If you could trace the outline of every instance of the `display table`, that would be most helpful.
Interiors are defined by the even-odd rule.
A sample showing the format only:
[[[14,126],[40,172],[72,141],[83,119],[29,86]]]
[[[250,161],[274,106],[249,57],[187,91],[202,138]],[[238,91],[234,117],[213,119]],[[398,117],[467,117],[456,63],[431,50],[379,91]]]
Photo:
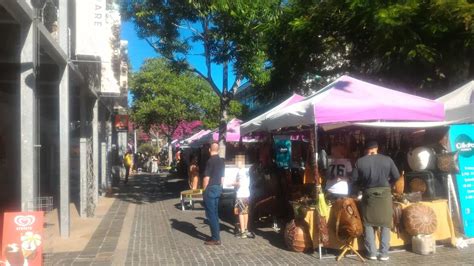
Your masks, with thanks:
[[[195,190],[186,190],[181,192],[180,194],[181,210],[184,211],[185,209],[185,203],[188,202],[190,203],[191,209],[194,209],[194,203],[197,201],[203,201],[203,190],[201,189],[197,189]]]
[[[449,211],[447,200],[437,200],[433,201],[424,201],[419,203],[428,206],[434,210],[437,218],[437,230],[432,235],[435,240],[449,243],[453,245],[455,244],[455,236],[453,223]],[[330,216],[328,220],[329,244],[323,247],[334,249],[339,249],[344,243],[337,240],[335,231],[336,225],[337,214],[331,212]],[[318,227],[316,223],[316,214],[314,208],[309,208],[306,215],[305,220],[308,224],[310,229],[310,235],[313,242],[313,247],[315,248],[319,247]],[[390,246],[393,247],[402,246],[411,244],[411,237],[403,231],[399,236],[395,233],[391,231]],[[353,247],[358,250],[362,250],[364,246],[363,243],[363,236],[361,236],[353,243]],[[407,207],[411,204],[403,204],[403,208]]]

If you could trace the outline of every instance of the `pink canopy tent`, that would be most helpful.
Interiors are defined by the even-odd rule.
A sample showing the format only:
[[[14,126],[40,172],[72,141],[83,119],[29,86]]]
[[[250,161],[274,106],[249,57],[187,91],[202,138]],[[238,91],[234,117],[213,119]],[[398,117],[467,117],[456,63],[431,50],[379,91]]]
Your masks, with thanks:
[[[242,122],[241,120],[235,118],[228,122],[227,126],[226,135],[225,137],[227,142],[239,142],[240,140],[240,126]],[[219,134],[217,131],[214,131],[212,135],[213,140],[216,141],[218,140]]]
[[[261,130],[272,130],[284,127],[289,127],[301,125],[322,124],[327,124],[345,122],[378,121],[443,121],[445,115],[443,103],[389,89],[362,81],[348,76],[342,76],[332,83],[311,96],[302,101],[288,106],[274,113],[262,122]]]
[[[235,118],[228,122],[227,127],[226,137],[226,142],[239,142],[241,137],[240,130],[240,126],[242,121],[236,118]],[[210,131],[206,134],[204,134],[197,138],[191,143],[193,147],[201,146],[205,143],[209,143],[213,141],[218,141],[219,134],[217,130],[213,131]],[[256,137],[242,137],[242,141],[247,143],[252,142],[257,142],[259,139]]]

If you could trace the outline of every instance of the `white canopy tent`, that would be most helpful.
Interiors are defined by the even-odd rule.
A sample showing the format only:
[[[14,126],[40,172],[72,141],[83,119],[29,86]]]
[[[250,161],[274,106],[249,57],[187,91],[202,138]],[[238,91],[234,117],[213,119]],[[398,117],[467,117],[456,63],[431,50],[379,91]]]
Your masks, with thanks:
[[[456,123],[474,123],[474,80],[471,81],[457,89],[437,99],[436,100],[445,104],[446,116],[446,121],[456,121]]]
[[[284,101],[273,108],[262,114],[246,122],[240,126],[240,133],[241,135],[245,135],[251,132],[262,129],[261,128],[262,124],[263,121],[275,113],[283,108],[298,102],[304,99],[304,97],[300,95],[296,94],[293,94],[293,95]]]

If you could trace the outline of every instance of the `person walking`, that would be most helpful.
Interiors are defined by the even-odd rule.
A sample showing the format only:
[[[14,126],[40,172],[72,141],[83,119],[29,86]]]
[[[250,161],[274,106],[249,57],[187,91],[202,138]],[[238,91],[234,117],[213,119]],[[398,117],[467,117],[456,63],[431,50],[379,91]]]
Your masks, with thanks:
[[[124,183],[127,184],[130,173],[132,171],[133,165],[133,155],[131,150],[128,150],[124,156],[123,159],[123,164],[125,168],[125,178]]]
[[[219,199],[221,195],[222,191],[222,181],[224,177],[225,171],[225,164],[224,159],[220,158],[218,154],[219,146],[216,142],[210,145],[210,157],[207,162],[205,169],[204,178],[209,180],[208,184],[203,194],[203,198],[205,206],[205,212],[210,226],[211,234],[211,238],[203,243],[209,245],[220,245],[220,228],[218,212],[218,207]]]
[[[374,230],[377,226],[381,230],[380,253],[379,259],[386,262],[389,258],[388,253],[390,246],[390,229],[392,221],[392,215],[393,209],[392,205],[391,186],[400,176],[399,172],[393,161],[390,157],[384,155],[378,154],[378,145],[376,141],[368,141],[366,147],[366,155],[358,159],[352,174],[352,182],[362,189],[363,193],[361,205],[364,227],[364,236],[365,240],[364,244],[367,252],[367,259],[372,260],[377,260],[377,251],[375,243],[375,234]]]

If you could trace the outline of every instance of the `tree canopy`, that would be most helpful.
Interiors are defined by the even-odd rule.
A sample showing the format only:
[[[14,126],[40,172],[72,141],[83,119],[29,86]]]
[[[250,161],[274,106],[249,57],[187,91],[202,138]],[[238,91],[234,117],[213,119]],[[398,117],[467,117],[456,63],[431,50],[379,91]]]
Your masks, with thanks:
[[[259,25],[267,25],[260,20],[272,12],[259,12],[271,10],[272,4],[280,1],[270,0],[256,0],[252,1],[238,0],[208,0],[204,1],[182,0],[122,0],[122,14],[124,18],[134,22],[139,36],[147,41],[161,57],[165,58],[176,71],[190,71],[196,73],[206,81],[220,99],[220,118],[219,129],[220,155],[225,156],[224,136],[226,129],[226,123],[229,119],[228,114],[229,108],[233,108],[232,99],[237,90],[244,75],[251,75],[251,73],[266,73],[257,71],[249,71],[247,66],[261,67],[267,57],[253,51],[252,46],[238,39],[240,30],[245,30],[246,36],[260,32]],[[197,69],[189,63],[189,58],[196,55],[203,56],[205,63],[205,70]],[[222,88],[217,85],[213,76],[213,69],[217,66],[222,67]],[[229,89],[229,66],[235,65],[234,71],[235,79]],[[235,18],[247,18],[244,22],[254,20],[254,23],[249,24],[244,28],[238,27],[242,24]],[[258,39],[258,34],[251,37]]]
[[[269,72],[270,78],[265,93],[270,94],[276,90],[281,93],[322,84],[339,75],[346,73],[381,82],[391,86],[414,90],[419,93],[431,95],[468,80],[474,78],[474,5],[472,1],[460,0],[443,1],[439,0],[395,0],[387,1],[345,0],[323,1],[289,0],[284,4],[276,26],[267,31],[268,48],[266,52],[268,57],[269,67],[265,71]]]
[[[134,97],[131,116],[134,122],[143,128],[147,131],[154,127],[158,127],[162,133],[166,134],[169,140],[184,122],[189,122],[198,120],[203,122],[204,127],[213,128],[218,125],[219,117],[219,97],[213,93],[208,83],[201,78],[189,72],[179,72],[173,71],[165,60],[161,59],[148,59],[143,65],[140,70],[132,75],[130,86]],[[231,106],[231,115],[239,115],[241,111],[241,105],[234,102]]]

